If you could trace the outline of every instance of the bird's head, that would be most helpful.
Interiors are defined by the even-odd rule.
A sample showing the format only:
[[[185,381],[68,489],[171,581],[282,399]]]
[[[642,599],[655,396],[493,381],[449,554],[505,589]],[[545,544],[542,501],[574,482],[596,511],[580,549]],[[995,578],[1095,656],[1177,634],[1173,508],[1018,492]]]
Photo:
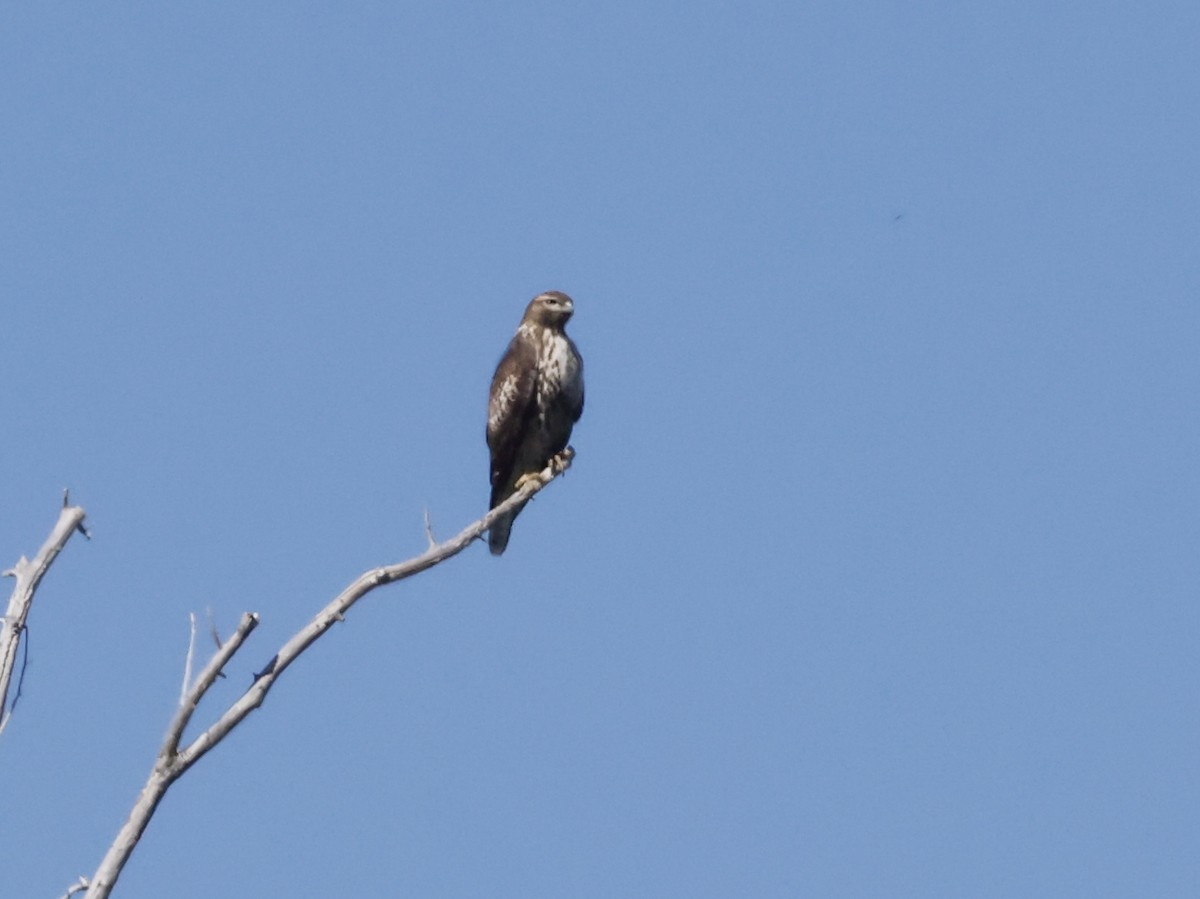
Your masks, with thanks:
[[[525,320],[549,327],[561,327],[571,318],[574,308],[572,299],[567,295],[559,291],[548,291],[537,296],[530,302],[525,312]]]

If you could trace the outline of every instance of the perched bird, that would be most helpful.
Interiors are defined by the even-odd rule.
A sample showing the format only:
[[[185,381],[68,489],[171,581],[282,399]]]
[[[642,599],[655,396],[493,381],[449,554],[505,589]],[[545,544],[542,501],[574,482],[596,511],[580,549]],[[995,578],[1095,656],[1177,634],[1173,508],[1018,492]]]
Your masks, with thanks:
[[[577,349],[563,328],[574,312],[573,300],[561,291],[551,291],[537,295],[527,306],[522,321],[496,369],[490,389],[486,435],[490,453],[491,509],[517,491],[525,476],[542,471],[567,445],[575,422],[580,418],[584,403],[583,364]],[[501,555],[507,545],[512,524],[523,504],[491,525],[488,541],[491,554]]]

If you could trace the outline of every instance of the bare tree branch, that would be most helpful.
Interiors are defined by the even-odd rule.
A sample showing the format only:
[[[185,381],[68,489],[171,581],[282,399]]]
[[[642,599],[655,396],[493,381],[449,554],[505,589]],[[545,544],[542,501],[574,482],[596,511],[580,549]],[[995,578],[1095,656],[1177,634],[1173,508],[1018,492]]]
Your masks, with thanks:
[[[77,531],[91,537],[83,525],[85,514],[83,507],[69,506],[69,493],[64,491],[63,506],[52,532],[32,561],[22,556],[13,568],[2,573],[16,580],[0,630],[0,734],[7,725],[20,694],[20,682],[11,706],[6,703],[20,642],[36,591],[42,579],[71,536]]]
[[[375,588],[418,574],[454,556],[481,537],[498,517],[521,505],[569,468],[575,452],[569,447],[536,477],[529,478],[511,497],[451,539],[439,544],[433,543],[423,553],[407,561],[368,570],[350,584],[297,633],[287,640],[243,695],[230,705],[209,728],[181,749],[182,736],[198,704],[260,620],[256,613],[246,613],[232,636],[217,651],[185,695],[173,717],[148,780],[141,791],[130,814],[91,880],[85,899],[106,899],[164,795],[173,783],[265,701],[266,695],[283,672],[336,622],[343,621],[347,610]]]

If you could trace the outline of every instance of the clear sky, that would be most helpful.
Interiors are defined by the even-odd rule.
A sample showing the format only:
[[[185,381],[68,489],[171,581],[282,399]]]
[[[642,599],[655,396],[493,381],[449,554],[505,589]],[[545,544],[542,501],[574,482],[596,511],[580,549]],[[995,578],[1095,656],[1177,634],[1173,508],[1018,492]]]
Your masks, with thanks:
[[[485,403],[489,377],[530,296],[560,288],[577,301],[570,329],[587,362],[588,408],[575,434],[576,466],[523,513],[500,560],[481,545],[422,577],[374,594],[284,676],[261,709],[170,792],[119,883],[121,899],[172,897],[1200,896],[1200,422],[1197,417],[1200,329],[1200,7],[1195,3],[517,3],[17,4],[0,34],[0,562],[6,567],[46,538],[65,485],[88,511],[94,540],[72,542],[37,596],[22,704],[1,741],[3,897],[53,897],[96,866],[143,784],[178,695],[191,612],[211,607],[224,633],[249,609],[263,622],[196,720],[208,723],[288,637],[359,572],[423,550],[422,510],[445,538],[486,511]]]

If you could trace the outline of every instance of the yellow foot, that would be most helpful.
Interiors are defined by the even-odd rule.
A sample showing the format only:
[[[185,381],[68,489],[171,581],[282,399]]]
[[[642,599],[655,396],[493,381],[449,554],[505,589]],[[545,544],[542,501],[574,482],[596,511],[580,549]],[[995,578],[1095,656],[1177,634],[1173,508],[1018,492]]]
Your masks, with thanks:
[[[573,448],[568,447],[548,460],[547,466],[552,476],[557,476],[568,468],[575,455]],[[533,482],[542,482],[545,471],[533,471],[520,475],[514,485],[514,491],[518,491],[527,484]]]
[[[514,487],[514,491],[519,491],[522,487],[531,482],[540,481],[540,472],[529,472],[520,476],[515,483]]]

